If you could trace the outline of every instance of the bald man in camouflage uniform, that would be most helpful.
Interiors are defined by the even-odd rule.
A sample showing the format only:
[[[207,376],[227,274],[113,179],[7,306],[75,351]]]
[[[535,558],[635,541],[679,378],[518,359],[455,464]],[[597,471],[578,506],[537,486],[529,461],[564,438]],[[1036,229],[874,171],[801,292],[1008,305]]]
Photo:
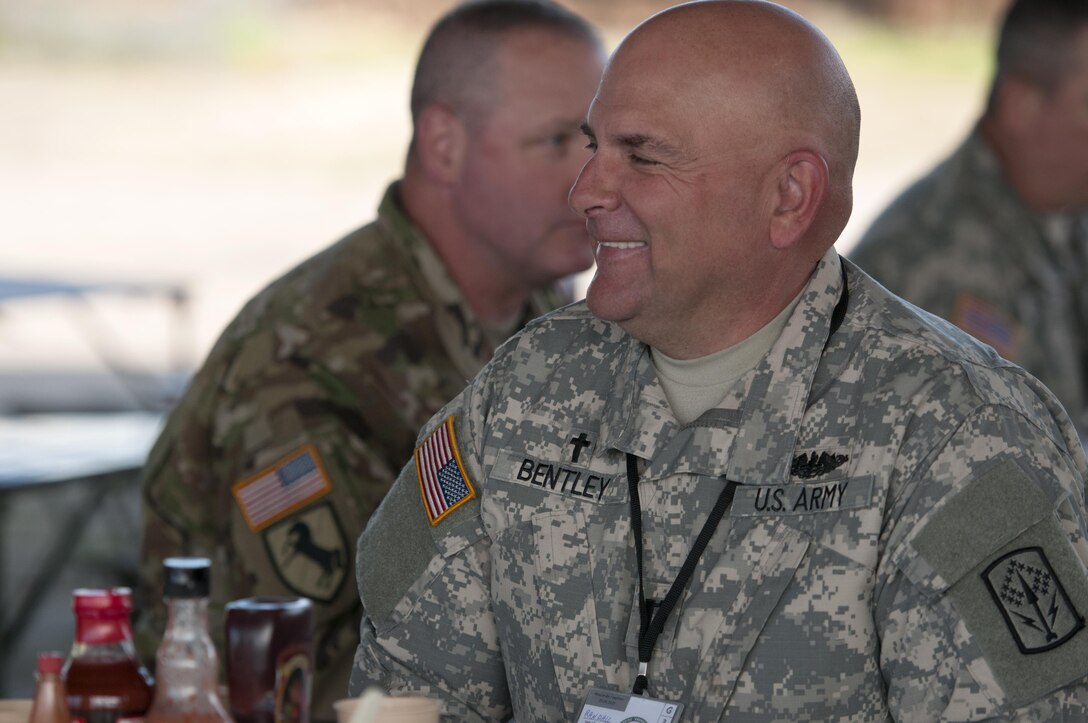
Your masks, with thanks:
[[[376,220],[300,265],[252,299],[225,331],[170,418],[147,463],[143,574],[149,597],[161,598],[161,559],[174,554],[201,554],[213,557],[211,631],[222,645],[224,603],[250,595],[306,596],[315,603],[314,719],[335,719],[330,703],[346,694],[361,612],[352,574],[354,542],[414,446],[416,431],[484,365],[497,345],[528,320],[567,301],[557,280],[591,265],[592,252],[583,222],[567,207],[566,194],[586,156],[578,127],[600,75],[603,52],[594,32],[582,19],[548,1],[487,0],[455,7],[433,30],[421,56],[412,98],[414,133],[403,180],[388,188]],[[161,608],[143,613],[139,627],[143,651],[150,656],[162,633]]]
[[[359,540],[358,583],[366,612],[351,690],[375,684],[397,694],[415,692],[439,698],[448,721],[621,720],[636,704],[683,705],[682,721],[1088,720],[1088,589],[1083,454],[1069,420],[1045,386],[951,325],[905,304],[835,253],[832,244],[847,220],[860,114],[849,76],[828,40],[796,14],[768,2],[723,0],[677,6],[645,22],[623,41],[610,61],[584,127],[594,152],[570,194],[598,244],[598,267],[586,301],[537,319],[504,346],[478,377],[422,430],[416,452]],[[716,388],[702,371],[685,380],[683,370],[706,364],[721,375],[741,369],[736,382]],[[616,704],[606,719],[582,706]],[[685,388],[699,389],[704,399],[692,405]],[[762,351],[745,363],[753,338]]]
[[[1078,425],[1083,440],[1088,432],[1088,147],[1088,119],[1084,99],[1088,94],[1088,4],[1078,0],[1024,0],[1011,4],[998,47],[996,76],[986,113],[968,138],[949,158],[897,198],[866,232],[850,257],[891,291],[959,326],[1037,376],[1054,392]]]

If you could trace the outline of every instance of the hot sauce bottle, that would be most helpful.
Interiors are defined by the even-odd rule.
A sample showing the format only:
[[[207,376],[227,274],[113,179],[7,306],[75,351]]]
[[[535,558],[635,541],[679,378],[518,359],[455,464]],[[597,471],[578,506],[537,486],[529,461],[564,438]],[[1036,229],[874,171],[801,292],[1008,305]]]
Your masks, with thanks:
[[[207,627],[210,578],[210,560],[206,558],[176,557],[164,560],[164,595],[167,605],[168,619],[165,632],[156,654],[157,685],[153,702],[146,716],[147,723],[232,723],[218,692],[218,658]]]
[[[71,718],[67,703],[64,683],[60,676],[65,656],[57,652],[45,652],[38,655],[37,664],[37,684],[30,715],[29,723],[70,723]]]
[[[73,608],[76,618],[75,640],[62,672],[67,692],[67,699],[73,723],[142,723],[153,696],[153,681],[145,669],[140,665],[135,652],[130,618],[132,609],[131,589],[126,588],[107,589],[78,589],[73,592]]]

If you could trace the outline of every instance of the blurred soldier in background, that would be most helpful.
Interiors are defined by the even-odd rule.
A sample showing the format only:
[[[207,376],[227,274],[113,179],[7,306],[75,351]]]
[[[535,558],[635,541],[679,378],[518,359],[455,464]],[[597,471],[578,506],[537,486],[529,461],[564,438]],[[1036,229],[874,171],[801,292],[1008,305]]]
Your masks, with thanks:
[[[480,369],[498,344],[532,318],[567,301],[557,282],[592,265],[592,251],[584,225],[565,203],[568,190],[587,157],[578,128],[600,76],[604,52],[595,31],[583,19],[548,0],[482,0],[454,8],[432,29],[419,58],[411,98],[413,136],[402,179],[387,190],[375,220],[298,266],[253,298],[224,332],[171,416],[146,465],[143,574],[148,596],[159,597],[162,558],[179,554],[204,554],[214,559],[211,629],[221,637],[223,604],[250,595],[301,595],[313,599],[316,613],[314,719],[333,720],[332,701],[345,695],[361,614],[353,573],[353,544],[414,445],[417,429]],[[163,629],[161,606],[139,620],[142,653],[150,657]]]
[[[1088,431],[1088,3],[1083,0],[1018,0],[1009,7],[998,41],[995,76],[985,113],[963,145],[933,171],[904,192],[874,223],[851,254],[851,258],[896,294],[956,324],[1028,370],[1053,390],[1078,425],[1082,440]]]
[[[798,15],[772,3],[735,0],[684,4],[655,15],[628,35],[609,61],[584,126],[593,152],[570,194],[597,244],[597,268],[585,301],[537,319],[501,348],[472,384],[423,428],[416,452],[360,538],[358,576],[365,615],[352,690],[371,684],[441,698],[447,721],[661,720],[671,704],[684,704],[684,723],[968,720],[1081,721],[1088,719],[1088,588],[1084,498],[1085,459],[1069,418],[1042,384],[955,327],[896,298],[835,252],[834,245],[850,214],[861,111],[849,75],[828,39]],[[630,703],[627,690],[657,699]]]

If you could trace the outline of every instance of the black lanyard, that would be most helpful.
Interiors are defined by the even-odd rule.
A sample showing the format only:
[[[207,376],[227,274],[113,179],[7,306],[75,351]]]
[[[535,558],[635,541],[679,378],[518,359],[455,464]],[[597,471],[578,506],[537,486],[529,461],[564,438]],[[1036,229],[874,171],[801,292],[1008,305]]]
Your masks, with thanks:
[[[632,693],[640,695],[646,690],[648,684],[647,671],[657,639],[664,627],[665,622],[681,595],[692,575],[697,563],[725,513],[732,503],[737,485],[734,481],[727,481],[674,582],[656,610],[651,610],[647,603],[644,592],[642,540],[641,506],[638,490],[639,477],[636,457],[629,453],[626,454],[632,529],[635,537],[637,566],[639,579],[638,592],[639,599],[640,627],[638,646],[639,666]]]
[[[738,483],[728,480],[680,570],[679,574],[662,601],[652,610],[647,604],[644,592],[641,512],[641,505],[637,487],[639,479],[636,457],[629,453],[626,455],[632,529],[635,537],[637,566],[639,578],[638,592],[639,596],[640,629],[638,646],[639,666],[633,689],[634,694],[642,694],[648,686],[648,666],[658,637],[663,630],[666,620],[678,601],[693,573],[697,563],[725,513],[732,503]],[[849,289],[845,262],[840,261],[841,267],[842,287],[838,301],[832,312],[829,331],[823,347],[825,352],[833,335],[844,321],[849,301]]]

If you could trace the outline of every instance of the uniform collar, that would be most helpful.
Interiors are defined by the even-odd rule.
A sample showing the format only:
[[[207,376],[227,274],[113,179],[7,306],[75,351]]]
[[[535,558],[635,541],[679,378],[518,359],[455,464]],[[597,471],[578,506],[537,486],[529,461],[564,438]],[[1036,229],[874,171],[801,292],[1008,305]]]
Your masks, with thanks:
[[[759,484],[788,482],[796,442],[812,382],[831,331],[832,318],[845,292],[841,261],[832,246],[820,260],[787,324],[766,356],[740,380],[719,408],[711,410],[690,425],[681,426],[672,414],[656,376],[647,346],[628,335],[614,393],[608,401],[602,419],[601,439],[605,448],[614,448],[648,460],[646,480],[682,471],[725,477],[738,483]]]

